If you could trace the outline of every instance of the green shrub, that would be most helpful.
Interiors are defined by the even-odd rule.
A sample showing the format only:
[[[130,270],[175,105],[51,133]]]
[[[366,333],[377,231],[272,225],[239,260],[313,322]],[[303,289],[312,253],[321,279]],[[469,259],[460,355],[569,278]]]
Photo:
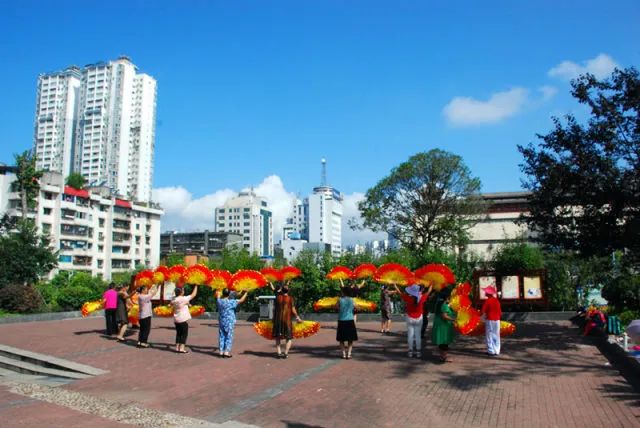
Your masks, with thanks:
[[[640,319],[640,311],[638,310],[626,310],[622,312],[618,315],[618,316],[622,325],[626,326],[632,321],[638,319]]]
[[[79,310],[84,302],[100,299],[102,294],[88,287],[73,285],[69,285],[60,289],[57,298],[57,304],[62,311],[68,311]]]
[[[544,255],[540,248],[522,242],[502,245],[496,252],[493,259],[493,266],[498,275],[506,275],[515,273],[521,270],[532,270],[544,268]]]
[[[2,288],[2,292],[0,294],[0,308],[1,308],[9,312],[22,313],[32,313],[40,311],[43,307],[44,303],[37,289],[31,285],[10,284]]]

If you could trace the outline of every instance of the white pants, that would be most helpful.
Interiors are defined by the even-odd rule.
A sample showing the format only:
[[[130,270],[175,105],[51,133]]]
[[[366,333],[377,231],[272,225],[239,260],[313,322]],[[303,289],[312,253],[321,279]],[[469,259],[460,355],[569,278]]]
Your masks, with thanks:
[[[487,348],[487,352],[491,354],[500,355],[500,321],[498,320],[491,321],[490,319],[485,322],[485,328]]]
[[[408,348],[410,352],[413,350],[417,351],[421,351],[421,329],[423,321],[423,317],[421,316],[418,318],[412,318],[407,315],[406,319],[408,339]],[[414,343],[415,339],[415,348],[413,347]]]

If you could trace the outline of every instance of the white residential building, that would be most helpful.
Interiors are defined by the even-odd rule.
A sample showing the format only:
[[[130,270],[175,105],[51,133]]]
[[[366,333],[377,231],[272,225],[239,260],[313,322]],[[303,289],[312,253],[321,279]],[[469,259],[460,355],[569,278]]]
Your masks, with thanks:
[[[72,66],[62,71],[40,75],[38,79],[34,132],[35,136],[34,145],[36,156],[36,167],[41,170],[58,171],[66,177],[73,171],[76,125],[76,115],[78,108],[79,94],[81,82],[81,73],[78,67]]]
[[[138,265],[154,267],[160,263],[160,219],[163,212],[160,208],[112,197],[109,190],[105,188],[90,188],[86,190],[80,190],[65,186],[62,174],[49,172],[42,177],[36,208],[28,215],[33,218],[40,232],[48,234],[53,248],[59,252],[59,261],[58,268],[50,273],[54,275],[57,271],[84,271],[110,280],[112,273],[134,269]],[[0,170],[0,185],[0,191],[9,193],[0,196],[0,201],[5,200],[6,204],[0,205],[0,216],[6,212],[12,216],[21,217],[19,193],[14,192],[10,184],[16,177],[8,171]]]
[[[41,76],[39,80],[35,150],[39,169],[61,172],[65,177],[71,172],[77,172],[84,176],[90,185],[107,187],[119,195],[137,201],[150,202],[152,185],[156,108],[156,81],[151,76],[137,72],[137,67],[126,57],[121,57],[116,60],[87,65],[82,70],[76,69]],[[58,96],[63,97],[62,88],[74,87],[76,96],[75,103],[57,104],[58,116],[68,115],[73,108],[75,131],[67,139],[67,129],[65,128],[64,150],[60,149],[52,150],[53,144],[48,143],[49,128],[56,128],[48,125],[50,106],[47,100]],[[57,75],[69,74],[68,84]],[[60,131],[51,133],[51,137],[62,138]],[[50,89],[55,82],[58,86],[53,94]],[[69,154],[70,158],[68,164],[63,154]]]
[[[301,239],[308,240],[308,199],[303,200],[296,198],[293,203],[291,217],[288,217],[285,222],[282,229],[282,240],[289,239]]]
[[[242,234],[243,245],[250,253],[254,253],[262,257],[273,256],[274,252],[273,237],[272,214],[265,199],[258,196],[251,190],[240,192],[238,196],[230,199],[221,207],[215,208],[215,231]]]
[[[469,230],[470,240],[467,249],[476,252],[485,260],[490,260],[497,249],[501,245],[524,240],[533,245],[537,234],[524,223],[519,222],[522,216],[526,216],[529,212],[529,202],[530,192],[521,191],[515,192],[485,193],[481,196],[489,205],[487,215]]]
[[[309,240],[310,243],[326,243],[331,245],[331,251],[334,256],[340,256],[342,253],[342,202],[343,198],[340,192],[332,187],[328,186],[320,186],[313,189],[313,194],[309,196],[308,220]]]

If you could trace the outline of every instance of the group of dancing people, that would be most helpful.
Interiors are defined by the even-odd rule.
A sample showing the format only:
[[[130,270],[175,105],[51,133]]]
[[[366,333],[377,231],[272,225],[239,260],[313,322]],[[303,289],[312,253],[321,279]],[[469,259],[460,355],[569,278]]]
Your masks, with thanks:
[[[422,342],[425,338],[429,313],[433,310],[432,342],[438,349],[440,362],[450,362],[449,346],[454,340],[456,315],[450,305],[452,287],[446,287],[435,293],[432,286],[413,285],[405,287],[403,292],[396,286],[382,285],[380,295],[381,323],[381,334],[389,334],[391,329],[392,311],[392,295],[398,295],[405,304],[408,352],[408,358],[422,358]],[[293,334],[293,320],[302,321],[296,309],[294,299],[289,293],[289,283],[273,285],[269,283],[275,295],[272,335],[275,340],[276,358],[287,359],[292,346]],[[342,282],[337,307],[337,327],[336,338],[343,359],[352,359],[354,341],[358,340],[356,307],[354,301],[364,283],[347,285]],[[218,310],[219,328],[218,356],[231,359],[237,307],[247,300],[248,292],[242,292],[237,296],[227,289],[217,290],[215,296]],[[113,282],[103,296],[107,335],[116,335],[117,341],[125,341],[125,335],[129,321],[127,311],[132,302],[125,285],[117,286]],[[186,294],[183,287],[175,287],[175,297],[171,300],[176,335],[174,352],[183,354],[190,353],[186,346],[191,316],[188,306],[198,293],[198,286],[194,286],[190,294]],[[485,316],[487,355],[495,356],[500,354],[500,327],[501,309],[494,286],[483,289],[487,297],[481,312]],[[148,348],[152,314],[152,298],[158,289],[154,286],[150,288],[142,287],[137,288],[139,331],[137,347]]]

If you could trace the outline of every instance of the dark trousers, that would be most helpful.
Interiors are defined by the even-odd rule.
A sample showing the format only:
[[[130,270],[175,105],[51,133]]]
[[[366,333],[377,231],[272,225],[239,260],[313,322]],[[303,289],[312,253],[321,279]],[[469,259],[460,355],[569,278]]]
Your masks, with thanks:
[[[147,343],[150,331],[151,325],[151,318],[153,317],[148,317],[141,319],[139,319],[139,324],[140,328],[139,333],[138,342],[145,344]]]
[[[116,310],[115,308],[113,309],[105,309],[104,311],[106,323],[106,334],[109,335],[117,334],[118,330],[116,322]]]
[[[428,313],[425,312],[423,316],[423,321],[421,329],[421,338],[424,339],[425,337],[426,330],[428,325]]]
[[[188,335],[188,323],[187,321],[179,323],[175,323],[176,333],[176,344],[186,344],[186,342]]]

